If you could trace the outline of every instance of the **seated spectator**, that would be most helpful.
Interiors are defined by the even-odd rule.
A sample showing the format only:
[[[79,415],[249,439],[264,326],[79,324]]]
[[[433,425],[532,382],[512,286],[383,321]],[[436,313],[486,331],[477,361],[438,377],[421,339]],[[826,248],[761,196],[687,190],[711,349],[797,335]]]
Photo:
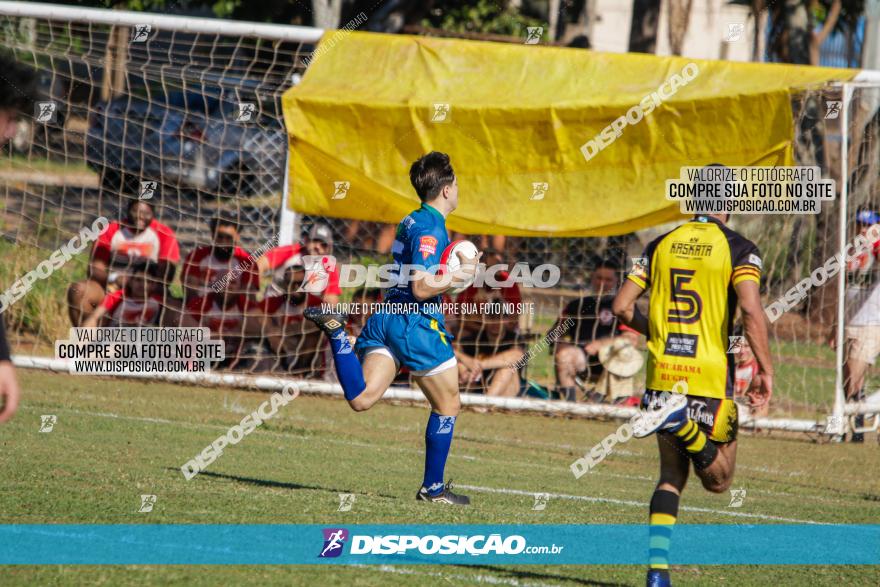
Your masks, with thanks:
[[[290,261],[301,262],[301,257],[298,261],[295,257],[306,255],[317,257],[326,256],[331,256],[333,251],[333,236],[328,225],[317,223],[310,230],[306,239],[303,243],[296,243],[274,248],[258,259],[258,266],[261,274],[274,270],[273,278],[266,290],[266,296],[284,293],[284,273]],[[327,285],[321,294],[317,296],[323,303],[334,305],[338,303],[341,292],[339,284],[339,267],[335,267],[329,272]]]
[[[223,286],[217,292],[210,288],[205,295],[194,295],[186,301],[181,322],[181,327],[206,327],[210,329],[213,339],[220,338],[225,342],[225,358],[214,367],[244,370],[255,367],[260,352],[259,347],[262,340],[263,314],[250,296],[248,286],[243,283],[249,278],[244,275],[240,275],[234,279],[220,282]]]
[[[561,333],[554,349],[554,358],[557,386],[553,396],[569,401],[578,401],[579,380],[582,386],[595,383],[603,371],[598,352],[605,346],[612,344],[621,337],[628,339],[635,345],[639,336],[635,331],[618,324],[611,308],[614,294],[619,283],[620,266],[613,260],[606,259],[599,262],[594,268],[591,275],[591,290],[589,294],[567,304],[551,331]],[[592,401],[601,401],[601,396],[594,395],[587,398]],[[566,329],[563,325],[570,318],[574,323]]]
[[[485,285],[485,291],[490,292],[497,291],[500,295],[500,299],[496,296],[490,296],[493,300],[506,304],[520,305],[522,298],[518,284],[514,283],[509,287],[505,287],[495,290],[490,285]],[[460,304],[480,303],[475,299],[482,288],[471,286],[457,296],[455,301]],[[472,316],[465,315],[456,318],[456,322],[461,329],[460,334],[468,330],[480,329],[481,320],[471,320]],[[504,263],[501,254],[495,249],[487,249],[484,253],[482,260],[487,268]],[[519,328],[519,316],[514,313],[502,313],[501,318],[507,331],[516,332]],[[499,271],[493,275],[497,281],[501,282],[509,279],[509,273],[505,271]]]
[[[519,394],[521,386],[519,370],[511,369],[510,365],[516,362],[525,354],[516,329],[517,317],[502,312],[487,312],[477,316],[462,315],[460,333],[454,343],[455,352],[459,368],[459,379],[464,391],[476,391],[492,396],[514,397]],[[504,301],[503,291],[486,286],[468,295],[470,302],[478,304],[487,303],[501,305]]]
[[[324,369],[321,353],[325,345],[321,333],[315,324],[303,319],[303,312],[307,307],[321,304],[320,299],[300,291],[306,274],[305,268],[301,260],[289,265],[284,273],[284,282],[285,290],[283,294],[266,296],[259,304],[264,318],[263,333],[274,357],[274,364],[280,366],[284,371],[306,377],[319,376]]]
[[[82,327],[124,326],[129,327],[148,327],[172,325],[178,311],[173,300],[169,300],[171,309],[166,308],[161,292],[162,288],[159,265],[148,260],[129,264],[124,286],[106,295],[101,303],[83,322]]]
[[[161,285],[158,295],[167,297],[167,288],[174,277],[176,265],[180,260],[179,246],[173,231],[155,219],[152,204],[133,198],[129,202],[125,217],[110,224],[99,236],[94,245],[85,280],[71,284],[67,293],[69,317],[73,326],[80,326],[86,318],[92,314],[101,303],[107,293],[124,288],[126,271],[132,263],[148,260],[156,264],[156,275]]]
[[[240,238],[239,224],[232,215],[224,212],[209,220],[212,244],[198,247],[188,254],[183,264],[182,277],[186,302],[195,297],[204,298],[210,294],[227,291],[229,283],[236,280],[244,287],[244,291],[238,293],[250,296],[259,290],[259,276],[254,261],[249,253],[239,246]]]

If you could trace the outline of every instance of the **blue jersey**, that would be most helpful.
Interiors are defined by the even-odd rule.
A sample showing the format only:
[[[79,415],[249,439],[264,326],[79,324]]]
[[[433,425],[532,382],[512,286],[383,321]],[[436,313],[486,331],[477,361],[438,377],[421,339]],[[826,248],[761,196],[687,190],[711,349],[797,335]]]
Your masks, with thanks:
[[[439,265],[442,254],[449,244],[449,240],[445,225],[445,218],[437,209],[423,203],[420,208],[414,211],[404,218],[397,227],[396,236],[392,249],[393,258],[397,269],[393,272],[396,279],[402,266],[409,266],[420,270],[427,271]],[[442,321],[442,315],[438,310],[442,297],[438,296],[419,302],[413,294],[409,282],[392,288],[385,297],[388,303],[420,303],[424,313]],[[434,308],[425,308],[425,304],[433,304]]]

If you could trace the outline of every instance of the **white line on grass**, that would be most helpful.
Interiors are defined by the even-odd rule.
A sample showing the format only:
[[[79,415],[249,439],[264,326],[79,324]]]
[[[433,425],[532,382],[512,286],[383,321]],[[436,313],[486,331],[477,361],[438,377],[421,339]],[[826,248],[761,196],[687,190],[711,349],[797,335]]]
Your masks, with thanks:
[[[120,415],[115,413],[95,412],[70,408],[60,408],[60,411],[100,417],[162,424],[179,425],[192,428],[199,427],[225,430],[229,426],[218,424],[202,423],[146,417]],[[681,506],[680,510],[726,515],[734,517],[743,517],[800,523],[823,524],[824,522],[794,519],[716,509]],[[553,497],[593,502],[645,507],[650,504],[630,500],[561,494],[549,494]],[[526,463],[515,461],[506,461],[458,454],[457,458],[503,465],[513,465],[531,468],[556,469],[556,467],[535,463]],[[489,488],[456,484],[458,487],[478,491],[521,495],[533,497],[536,492],[501,488]],[[378,445],[346,440],[324,438],[321,442],[366,448],[377,448]],[[311,437],[267,430],[262,430],[259,434],[287,438],[298,438],[311,441]],[[591,475],[596,475],[654,481],[652,478],[619,474],[592,472]],[[422,454],[423,450],[389,446],[380,446],[382,450]],[[821,496],[810,496],[819,501],[824,501]],[[24,411],[30,409],[37,411],[43,409],[25,407]],[[824,500],[830,503],[839,503],[839,500]]]
[[[224,430],[229,429],[226,425],[154,418],[122,415],[104,412],[95,412],[70,408],[61,408],[59,411],[91,416],[151,423],[178,425],[192,428],[199,427]],[[514,465],[528,468],[549,470],[568,473],[568,469],[563,466],[552,466],[539,463],[532,463],[494,459],[461,454],[452,454],[450,458],[476,462],[480,462],[505,466]],[[346,440],[329,438],[321,440],[328,443],[363,448],[376,448],[378,445]],[[591,471],[591,475],[646,481],[655,481],[650,477]],[[422,455],[425,453],[422,449],[413,449],[386,445],[381,447],[384,450]],[[294,437],[306,440],[311,438],[289,433],[266,430],[261,430],[259,434],[287,438]]]
[[[780,517],[771,515],[747,513],[743,512],[686,506],[680,506],[680,510],[748,518],[795,523],[818,524],[826,523],[808,520]],[[646,502],[587,496],[548,493],[550,498],[556,498],[591,502],[596,503],[605,503],[645,508],[650,505]],[[495,488],[457,484],[457,488],[481,492],[515,495],[534,497],[536,492],[502,488]]]

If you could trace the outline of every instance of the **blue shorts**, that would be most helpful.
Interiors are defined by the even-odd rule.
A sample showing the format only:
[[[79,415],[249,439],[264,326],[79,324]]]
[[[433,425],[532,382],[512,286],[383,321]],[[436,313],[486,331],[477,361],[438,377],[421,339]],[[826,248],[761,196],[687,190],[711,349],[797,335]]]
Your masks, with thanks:
[[[361,360],[369,353],[378,351],[390,356],[398,367],[405,366],[415,375],[432,375],[456,364],[452,344],[452,336],[447,332],[443,321],[422,314],[410,313],[395,314],[377,313],[370,316],[355,344],[355,351]]]

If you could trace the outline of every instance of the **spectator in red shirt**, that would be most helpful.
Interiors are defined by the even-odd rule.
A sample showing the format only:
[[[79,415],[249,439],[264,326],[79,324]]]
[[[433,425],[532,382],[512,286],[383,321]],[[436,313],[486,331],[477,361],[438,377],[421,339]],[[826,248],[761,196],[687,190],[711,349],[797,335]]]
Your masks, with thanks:
[[[274,270],[273,279],[267,288],[266,295],[278,295],[285,292],[285,271],[291,263],[303,263],[302,255],[307,255],[315,257],[332,256],[333,246],[333,238],[331,229],[326,224],[316,223],[310,230],[306,239],[303,243],[295,243],[290,245],[280,246],[270,250],[258,260],[261,274]],[[309,294],[311,298],[316,298],[320,302],[334,305],[338,303],[341,294],[339,270],[336,265],[329,272],[327,285],[320,296]],[[314,305],[313,299],[310,305]]]
[[[152,327],[165,325],[163,317],[175,311],[166,313],[161,291],[162,289],[159,266],[151,261],[133,262],[128,269],[124,287],[107,294],[101,303],[83,323],[83,327],[115,326],[138,327]]]
[[[188,254],[183,264],[182,277],[185,298],[188,302],[192,297],[204,298],[212,293],[219,293],[227,291],[229,285],[235,284],[242,289],[233,293],[251,295],[259,290],[259,276],[256,267],[256,260],[249,253],[239,246],[240,239],[239,222],[231,215],[224,212],[211,219],[209,223],[212,239],[212,244],[198,247]]]
[[[131,199],[125,217],[109,225],[95,243],[88,268],[87,279],[70,285],[67,292],[69,315],[72,325],[79,326],[101,303],[106,293],[115,291],[124,287],[127,271],[131,265],[145,260],[156,263],[157,277],[161,285],[159,295],[167,297],[167,288],[174,277],[176,266],[180,259],[179,246],[174,233],[170,228],[155,219],[152,205],[146,201]]]
[[[263,332],[267,342],[275,358],[274,365],[280,365],[285,371],[305,377],[316,377],[322,375],[323,367],[321,352],[325,343],[320,331],[313,322],[304,320],[303,313],[306,307],[320,305],[320,299],[300,291],[306,274],[305,267],[297,254],[284,272],[285,293],[265,297],[258,305],[264,317]]]
[[[203,295],[194,295],[186,301],[180,325],[184,327],[206,327],[210,329],[214,339],[219,338],[225,342],[225,359],[214,366],[219,368],[240,369],[248,369],[255,366],[262,337],[263,320],[260,308],[245,291],[247,286],[242,282],[248,278],[244,273],[232,279],[223,281],[217,291],[210,289]]]

